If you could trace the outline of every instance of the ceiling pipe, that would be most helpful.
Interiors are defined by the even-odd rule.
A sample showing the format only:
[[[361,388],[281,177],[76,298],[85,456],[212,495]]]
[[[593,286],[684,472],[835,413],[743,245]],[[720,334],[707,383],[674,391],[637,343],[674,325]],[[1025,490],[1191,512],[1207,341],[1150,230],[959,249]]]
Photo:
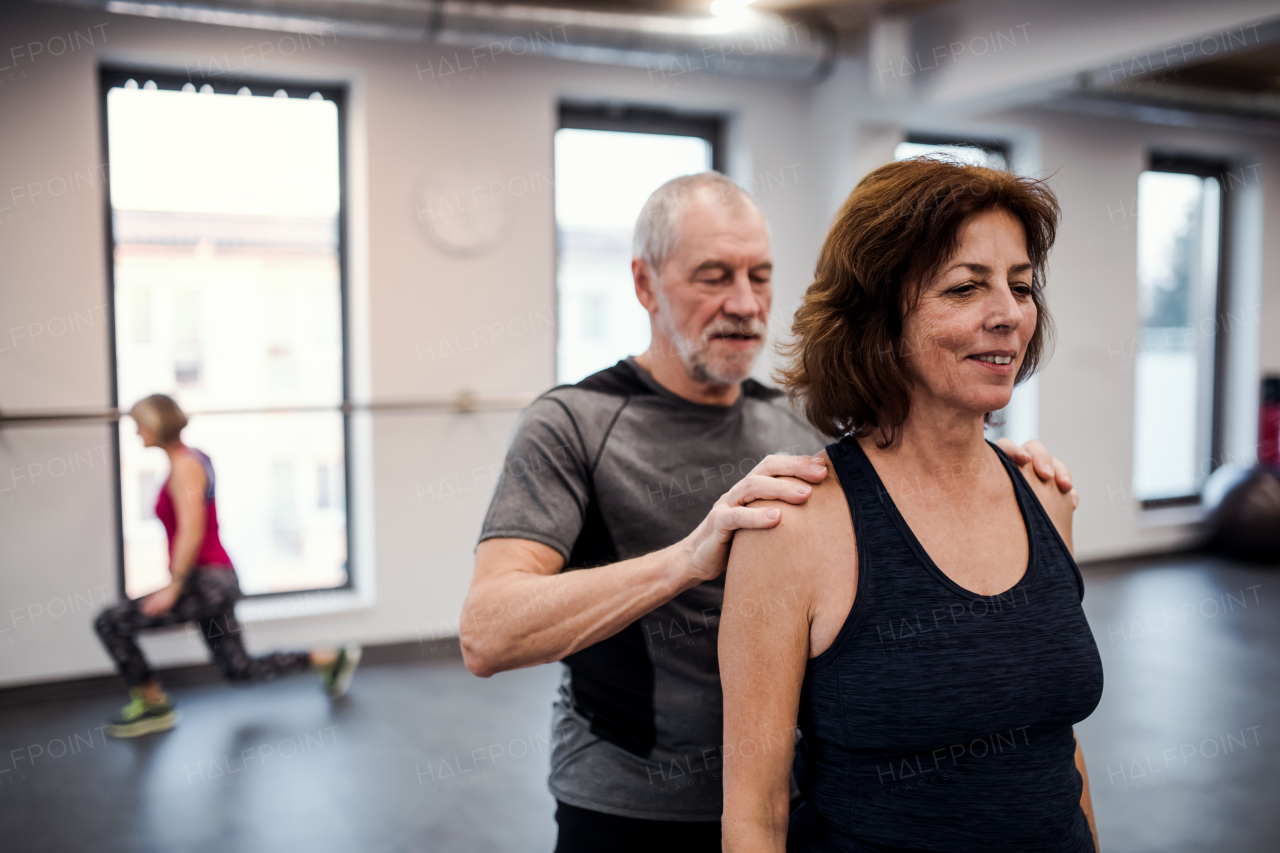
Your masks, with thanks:
[[[488,60],[505,53],[644,68],[655,81],[677,80],[686,74],[700,72],[742,77],[815,82],[827,76],[836,59],[836,32],[825,20],[793,18],[749,9],[725,16],[640,14],[454,0],[206,0],[196,3],[165,0],[45,0],[56,3],[101,9],[112,13],[343,38],[390,40],[434,45],[438,49],[457,48],[461,56],[483,51]]]

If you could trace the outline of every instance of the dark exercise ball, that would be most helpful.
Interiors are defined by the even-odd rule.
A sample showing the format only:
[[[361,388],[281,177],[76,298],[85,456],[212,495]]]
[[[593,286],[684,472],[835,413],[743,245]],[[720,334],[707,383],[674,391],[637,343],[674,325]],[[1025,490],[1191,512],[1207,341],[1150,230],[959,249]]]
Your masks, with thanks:
[[[1280,470],[1266,465],[1258,465],[1226,492],[1220,503],[1212,512],[1208,520],[1209,544],[1213,550],[1238,560],[1280,564]]]

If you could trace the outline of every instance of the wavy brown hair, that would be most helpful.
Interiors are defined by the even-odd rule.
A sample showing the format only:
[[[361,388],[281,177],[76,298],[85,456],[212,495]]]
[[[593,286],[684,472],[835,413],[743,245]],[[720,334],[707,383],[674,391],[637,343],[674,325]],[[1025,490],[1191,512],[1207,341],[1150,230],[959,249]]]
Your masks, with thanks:
[[[1015,381],[1020,382],[1036,372],[1053,331],[1043,296],[1045,262],[1055,238],[1059,215],[1058,202],[1045,182],[945,160],[918,158],[883,165],[863,178],[844,203],[824,243],[811,284],[792,324],[793,340],[779,349],[790,361],[776,376],[816,429],[833,436],[864,436],[879,428],[884,447],[894,444],[909,413],[911,382],[903,360],[903,320],[916,303],[924,286],[957,250],[960,229],[972,216],[993,209],[1007,210],[1022,223],[1033,270],[1032,299],[1037,309],[1037,321]]]

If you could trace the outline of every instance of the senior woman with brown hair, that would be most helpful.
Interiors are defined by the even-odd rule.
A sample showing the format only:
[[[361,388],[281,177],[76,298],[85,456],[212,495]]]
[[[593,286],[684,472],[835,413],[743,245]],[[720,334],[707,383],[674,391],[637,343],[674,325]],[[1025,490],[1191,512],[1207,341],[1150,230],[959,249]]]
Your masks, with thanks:
[[[738,531],[730,558],[718,649],[725,700],[725,851],[1093,851],[1096,844],[1085,766],[1072,726],[1092,713],[1103,691],[1100,658],[1080,604],[1084,586],[1070,549],[1073,499],[1023,473],[983,435],[984,422],[1040,364],[1051,326],[1043,298],[1044,268],[1059,220],[1056,199],[1043,183],[988,169],[923,159],[893,163],[868,174],[849,196],[823,246],[814,280],[796,316],[784,382],[818,431],[845,437],[825,451],[836,476],[816,485],[806,505],[765,502],[783,515],[773,532]],[[788,793],[797,725],[803,736],[798,771],[802,801],[793,813]]]

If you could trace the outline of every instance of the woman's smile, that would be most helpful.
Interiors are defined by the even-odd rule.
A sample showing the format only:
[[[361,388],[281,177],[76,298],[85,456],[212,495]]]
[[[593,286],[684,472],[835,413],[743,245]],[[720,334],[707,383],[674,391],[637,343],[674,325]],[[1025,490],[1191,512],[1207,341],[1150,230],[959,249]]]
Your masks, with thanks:
[[[982,369],[999,376],[1013,375],[1017,368],[1015,361],[1017,353],[1006,350],[1000,350],[975,354],[967,357],[965,361],[972,361]]]

